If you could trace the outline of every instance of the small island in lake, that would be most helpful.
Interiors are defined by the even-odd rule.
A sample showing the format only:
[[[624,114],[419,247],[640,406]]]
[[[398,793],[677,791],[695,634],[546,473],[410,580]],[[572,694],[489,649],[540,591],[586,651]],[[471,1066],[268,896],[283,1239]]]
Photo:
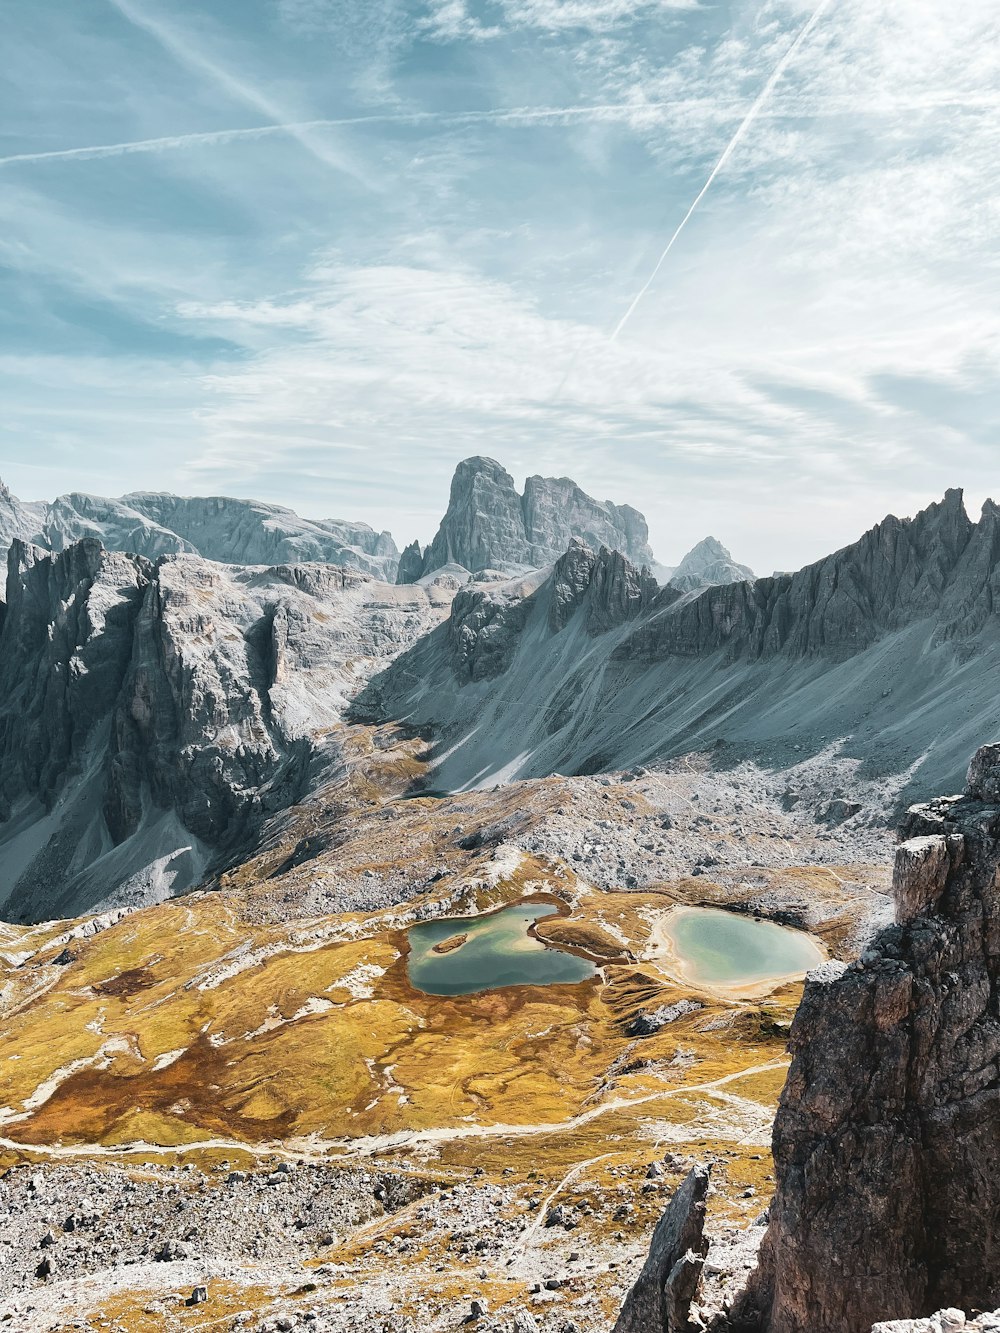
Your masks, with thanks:
[[[432,946],[432,952],[440,954],[450,953],[465,944],[469,937],[467,933],[460,933],[443,940]]]

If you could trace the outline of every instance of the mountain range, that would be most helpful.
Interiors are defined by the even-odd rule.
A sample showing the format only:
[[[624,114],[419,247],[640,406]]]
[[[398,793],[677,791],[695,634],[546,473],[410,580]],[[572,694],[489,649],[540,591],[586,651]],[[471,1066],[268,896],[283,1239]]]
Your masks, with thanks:
[[[641,514],[591,500],[570,482],[529,478],[522,494],[499,463],[473,458],[459,468],[437,537],[396,559],[357,525],[313,524],[267,505],[147,495],[27,506],[3,493],[9,568],[0,614],[0,1142],[5,1232],[0,1311],[16,1331],[120,1318],[122,1326],[210,1300],[211,1323],[394,1333],[469,1325],[496,1333],[607,1333],[692,1333],[955,1333],[998,1326],[951,1310],[921,1323],[877,1324],[960,1304],[979,1312],[1000,1303],[989,1223],[996,1205],[997,977],[1000,744],[968,754],[998,731],[1000,509],[988,501],[974,522],[956,489],[912,518],[889,517],[850,545],[795,573],[758,578],[709,537],[670,572],[653,564]],[[425,990],[412,967],[414,934],[430,926],[461,984]],[[497,987],[483,984],[495,958],[475,945],[506,926],[517,919]],[[681,932],[711,924],[737,941],[711,948],[709,973]],[[894,816],[902,802],[961,787],[907,814],[890,885]],[[542,965],[573,953],[574,977],[521,971],[524,953]],[[819,966],[801,983],[802,946]]]
[[[670,583],[661,588],[619,552],[573,544],[548,572],[503,585],[463,588],[455,597],[450,618],[373,680],[359,701],[359,712],[370,718],[405,717],[440,737],[439,784],[452,790],[552,772],[598,772],[719,745],[778,764],[834,744],[873,772],[914,771],[904,796],[958,782],[969,750],[1000,727],[995,681],[1000,652],[994,609],[1000,587],[1000,510],[988,501],[977,524],[968,519],[958,490],[911,519],[889,517],[852,545],[794,574],[729,583],[686,592]]]
[[[747,756],[776,768],[832,747],[870,774],[906,774],[902,799],[953,782],[968,751],[1000,725],[993,680],[1000,654],[993,612],[999,577],[997,508],[988,502],[978,523],[968,519],[958,490],[912,519],[888,518],[854,544],[795,574],[754,579],[712,538],[700,544],[664,586],[628,555],[649,555],[645,522],[636,511],[591,502],[573,483],[530,479],[520,498],[508,473],[490,460],[469,459],[456,472],[449,507],[416,584],[392,584],[337,561],[246,564],[175,549],[181,541],[217,553],[284,551],[307,539],[287,512],[245,502],[134,495],[119,503],[62,499],[42,511],[3,493],[7,532],[41,526],[53,550],[13,537],[0,629],[0,911],[15,919],[38,919],[109,905],[157,900],[192,886],[214,865],[250,848],[263,818],[297,801],[338,759],[329,732],[346,718],[423,727],[435,738],[435,783],[454,791],[556,772],[595,773],[713,746],[719,764]],[[569,544],[553,563],[532,566],[555,549],[541,540],[548,505],[561,517],[552,530]],[[69,511],[102,532],[70,541]],[[130,533],[118,520],[126,509],[145,521]]]

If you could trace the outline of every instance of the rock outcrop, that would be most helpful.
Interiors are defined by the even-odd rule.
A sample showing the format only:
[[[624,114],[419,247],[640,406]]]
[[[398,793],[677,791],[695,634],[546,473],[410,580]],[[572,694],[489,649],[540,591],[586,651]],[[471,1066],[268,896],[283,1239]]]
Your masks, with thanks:
[[[704,1231],[706,1205],[710,1176],[708,1166],[695,1166],[673,1196],[655,1230],[647,1260],[626,1299],[612,1333],[689,1333],[690,1308],[697,1291],[708,1246]]]
[[[768,1333],[865,1333],[878,1321],[927,1317],[940,1308],[994,1309],[1000,1300],[1000,1174],[1000,910],[1000,746],[992,745],[975,755],[966,793],[912,808],[904,821],[894,877],[896,920],[852,966],[830,963],[811,974],[791,1032],[792,1064],[773,1130],[777,1189],[760,1269],[769,1297]]]
[[[475,456],[459,463],[452,481],[448,508],[436,536],[424,555],[419,574],[413,560],[410,580],[454,564],[474,573],[486,570],[517,572],[552,565],[574,539],[597,550],[601,546],[620,551],[637,565],[652,563],[645,518],[633,508],[594,500],[568,478],[528,477],[523,497],[517,491],[512,477],[497,461]]]
[[[416,583],[423,574],[424,554],[419,542],[415,540],[403,549],[399,561],[396,579],[397,584],[403,585]]]
[[[713,586],[754,580],[755,576],[750,568],[735,561],[728,549],[713,537],[709,536],[700,542],[686,554],[680,563],[670,574],[669,583],[683,592],[689,592]]]
[[[556,561],[573,538],[596,550],[604,547],[621,552],[636,566],[652,564],[653,556],[648,540],[648,528],[644,516],[631,506],[594,500],[569,478],[546,478],[535,475],[527,478],[521,503],[526,536],[532,553],[530,562],[537,568]]]
[[[13,495],[6,485],[0,480],[0,559],[16,538],[36,543],[40,538],[45,515],[43,506],[23,502]]]
[[[135,553],[153,559],[172,554],[199,554],[207,559],[229,564],[272,565],[281,563],[324,562],[355,569],[389,582],[395,580],[399,554],[389,532],[377,533],[367,525],[336,520],[306,520],[285,507],[225,497],[180,497],[168,493],[138,492],[114,499],[75,492],[61,496],[49,504],[23,504],[0,483],[0,554],[4,553],[16,537],[57,553],[85,538],[95,538],[109,551]]]
[[[855,543],[798,572],[709,588],[700,596],[676,607],[673,615],[653,618],[620,650],[634,661],[700,655],[722,650],[731,661],[804,654],[850,655],[874,643],[878,638],[928,616],[939,616],[938,634],[944,639],[977,632],[993,610],[998,577],[996,523],[993,503],[987,502],[980,525],[971,523],[965,511],[960,490],[949,490],[943,499],[911,519],[888,517]],[[661,592],[660,607],[665,608],[677,595],[670,585]]]
[[[108,552],[94,539],[86,539],[54,554],[15,540],[9,556],[6,603],[0,605],[0,914],[10,919],[40,919],[163,897],[196,882],[213,854],[239,847],[252,838],[257,819],[298,799],[327,729],[340,720],[349,699],[372,672],[442,619],[451,600],[449,587],[396,588],[329,564],[237,568],[182,554],[153,562],[134,554]]]

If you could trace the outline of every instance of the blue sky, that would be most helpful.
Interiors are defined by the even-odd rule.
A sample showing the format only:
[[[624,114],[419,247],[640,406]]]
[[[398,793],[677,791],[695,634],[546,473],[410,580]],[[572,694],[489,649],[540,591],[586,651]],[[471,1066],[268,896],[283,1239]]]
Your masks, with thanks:
[[[818,7],[814,0],[168,0],[49,0],[4,6],[5,61],[0,100],[0,474],[24,499],[47,498],[73,488],[114,495],[141,487],[259,496],[313,515],[365,519],[405,540],[432,536],[455,462],[473,452],[493,454],[514,473],[568,473],[594,493],[643,508],[660,558],[668,562],[710,530],[756,568],[792,567],[850,540],[889,510],[906,514],[957,483],[975,504],[1000,485],[1000,226],[1000,11],[988,0],[830,0],[618,336],[613,332],[768,78]]]

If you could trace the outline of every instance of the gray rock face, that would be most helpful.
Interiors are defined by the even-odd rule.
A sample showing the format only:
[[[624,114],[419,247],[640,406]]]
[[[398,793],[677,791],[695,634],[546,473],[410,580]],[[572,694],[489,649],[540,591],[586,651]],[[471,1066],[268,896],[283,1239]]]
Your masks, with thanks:
[[[418,541],[412,541],[403,551],[400,556],[396,579],[397,584],[403,585],[415,583],[423,574],[424,553]]]
[[[92,538],[54,554],[16,541],[9,556],[7,599],[0,616],[0,914],[16,919],[39,919],[160,898],[196,883],[214,853],[244,845],[259,818],[296,800],[322,743],[320,733],[340,720],[349,699],[373,671],[444,617],[452,595],[448,587],[395,588],[328,564],[247,568],[227,566],[184,554],[151,562],[140,556],[106,551]]]
[[[526,535],[531,551],[531,562],[536,568],[552,563],[565,551],[571,540],[576,539],[595,550],[605,547],[622,552],[631,562],[640,566],[653,563],[653,554],[648,543],[648,529],[644,516],[634,508],[594,500],[568,478],[545,478],[536,475],[527,478],[521,504]]]
[[[59,552],[83,538],[96,538],[107,550],[132,552],[153,559],[172,554],[199,554],[208,559],[231,564],[265,565],[302,562],[325,562],[356,569],[390,582],[395,578],[399,554],[389,533],[375,533],[368,525],[331,520],[308,520],[283,507],[223,497],[186,498],[164,493],[138,492],[114,499],[72,492],[48,504],[25,505],[0,484],[0,550],[6,550],[16,537]]]
[[[711,536],[704,539],[688,552],[670,576],[670,583],[684,593],[707,587],[754,580],[755,576],[750,568],[735,561],[726,547]]]
[[[324,562],[359,570],[386,581],[394,580],[399,553],[389,532],[376,533],[369,525],[335,520],[306,520],[284,507],[221,497],[190,498],[161,493],[135,493],[124,498],[124,503],[158,525],[171,531],[206,559],[226,563],[274,565],[279,563]]]
[[[988,503],[979,526],[968,520],[959,490],[949,490],[943,501],[932,505],[911,520],[888,517],[854,544],[796,573],[715,587],[638,631],[622,652],[634,659],[693,656],[722,649],[731,660],[790,654],[822,653],[848,655],[872,644],[881,636],[930,615],[939,615],[942,639],[975,632],[993,608],[993,586],[1000,574],[984,557],[983,545],[996,554],[994,507]],[[676,594],[669,585],[661,594],[661,606],[669,605]]]
[[[645,565],[653,561],[644,517],[631,507],[593,500],[568,478],[550,479],[534,476],[527,479],[524,496],[518,494],[512,476],[495,460],[475,456],[460,462],[453,478],[448,508],[434,541],[425,553],[420,572],[422,576],[453,563],[471,571],[537,569],[555,562],[574,538],[595,549],[603,546],[622,551],[631,561]]]
[[[596,554],[575,539],[566,553],[556,562],[551,577],[540,591],[530,580],[462,589],[456,594],[446,632],[450,657],[457,677],[464,681],[480,681],[498,678],[510,665],[521,634],[534,614],[544,614],[550,632],[558,633],[582,607],[588,634],[598,635],[637,617],[657,594],[656,580],[635,570],[619,552],[603,549]],[[400,669],[412,672],[422,654],[418,646],[414,658]]]
[[[131,656],[133,629],[153,568],[140,556],[106,552],[95,540],[82,541],[57,560],[16,539],[9,555],[5,605],[0,627],[0,819],[9,819],[14,805],[30,793],[51,806],[69,770],[84,762],[87,741],[95,720],[107,716],[120,688]]]
[[[22,503],[0,480],[0,557],[6,552],[15,539],[36,543],[40,538],[44,519],[44,506]]]
[[[995,998],[1000,990],[1000,803],[982,797],[983,774],[995,770],[996,746],[973,760],[970,793],[912,808],[904,823],[895,876],[897,924],[882,933],[858,963],[811,975],[791,1032],[792,1064],[775,1123],[774,1146],[777,1188],[761,1267],[772,1294],[768,1327],[772,1333],[860,1333],[881,1320],[926,1317],[941,1307],[993,1309],[1000,1299],[1000,1244],[994,1223],[1000,1212],[1000,1019]]]
[[[454,603],[453,621],[375,682],[362,703],[368,718],[400,718],[446,729],[452,741],[468,737],[443,763],[442,781],[457,788],[484,773],[517,771],[521,777],[628,767],[723,742],[790,763],[822,750],[833,737],[848,737],[851,757],[874,760],[880,772],[912,772],[907,800],[961,780],[969,753],[983,738],[1000,733],[1000,701],[993,682],[1000,665],[1000,638],[995,632],[992,585],[1000,576],[1000,549],[992,504],[977,525],[969,522],[957,490],[909,521],[889,517],[854,544],[797,573],[684,593],[671,585],[659,588],[617,551],[599,553],[574,543],[550,571],[516,583],[467,589]],[[835,791],[822,817],[832,826],[858,813],[848,791]]]
[[[556,561],[550,582],[549,597],[549,626],[554,633],[561,630],[581,606],[586,606],[586,626],[588,634],[599,635],[638,617],[652,602],[658,592],[658,584],[646,573],[637,571],[620,552],[602,548],[596,553],[574,538],[565,554]]]
[[[424,558],[422,573],[426,574],[450,564],[457,564],[471,571],[512,566],[525,568],[531,565],[531,551],[525,532],[519,497],[510,474],[498,463],[489,458],[473,457],[459,463],[452,481],[448,507],[439,529]]]
[[[648,1257],[636,1282],[626,1299],[612,1333],[688,1333],[690,1308],[697,1291],[708,1243],[704,1233],[706,1202],[710,1180],[708,1167],[700,1165],[693,1168],[672,1198],[654,1232]]]

